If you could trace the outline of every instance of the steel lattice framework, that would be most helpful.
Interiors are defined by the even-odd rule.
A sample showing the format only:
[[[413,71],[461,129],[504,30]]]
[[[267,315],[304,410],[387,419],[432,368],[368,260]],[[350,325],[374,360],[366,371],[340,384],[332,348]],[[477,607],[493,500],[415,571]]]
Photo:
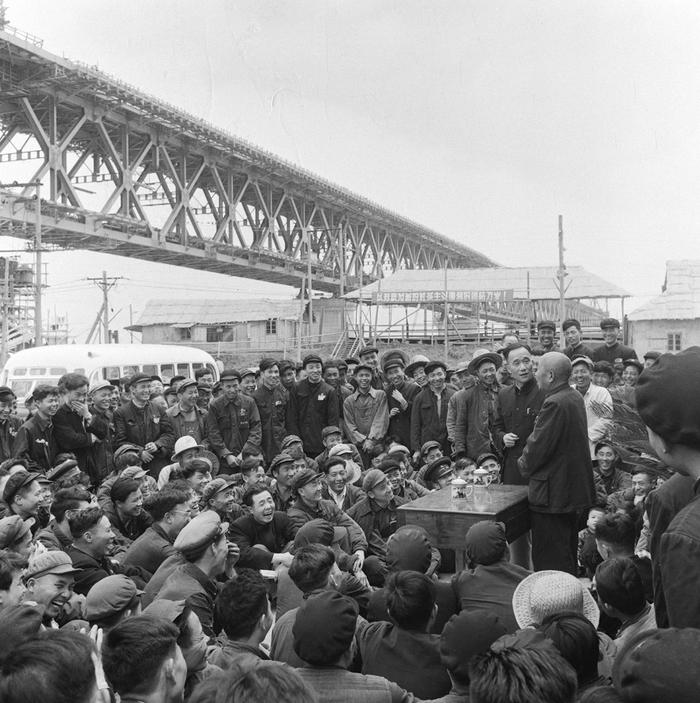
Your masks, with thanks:
[[[0,30],[0,182],[42,180],[42,241],[66,248],[88,249],[290,285],[299,285],[311,258],[313,283],[316,289],[342,293],[372,280],[376,275],[404,268],[479,267],[494,265],[486,257],[181,111],[87,65],[57,57],[28,40]],[[37,211],[30,187],[21,192],[3,191],[0,198],[0,233],[30,238]]]

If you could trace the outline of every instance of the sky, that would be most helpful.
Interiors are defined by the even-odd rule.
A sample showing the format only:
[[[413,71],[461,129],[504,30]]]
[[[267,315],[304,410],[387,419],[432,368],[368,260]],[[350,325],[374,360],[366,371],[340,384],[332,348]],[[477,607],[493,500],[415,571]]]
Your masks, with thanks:
[[[662,290],[666,259],[700,259],[700,189],[695,181],[700,170],[700,3],[692,1],[585,1],[353,0],[168,0],[5,0],[9,23],[42,38],[46,50],[90,64],[479,251],[505,266],[557,265],[557,217],[563,215],[567,265],[581,265],[633,294],[626,311]],[[136,319],[147,298],[175,297],[181,290],[199,297],[293,296],[293,289],[84,252],[50,254],[46,308],[67,313],[71,327],[81,342],[99,309],[102,294],[84,278],[102,273],[121,277],[110,298],[116,326],[129,324],[129,305]]]

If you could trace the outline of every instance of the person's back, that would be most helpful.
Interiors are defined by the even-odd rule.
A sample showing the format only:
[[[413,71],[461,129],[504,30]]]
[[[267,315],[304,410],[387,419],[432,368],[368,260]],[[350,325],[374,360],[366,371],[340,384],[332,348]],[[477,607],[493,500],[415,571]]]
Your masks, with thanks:
[[[386,584],[388,611],[393,622],[377,622],[368,625],[360,634],[360,652],[362,660],[362,673],[382,676],[411,692],[419,698],[430,699],[446,694],[451,688],[450,679],[440,660],[439,645],[440,637],[427,632],[434,617],[435,589],[433,582],[425,575],[418,572],[404,571],[391,574]]]

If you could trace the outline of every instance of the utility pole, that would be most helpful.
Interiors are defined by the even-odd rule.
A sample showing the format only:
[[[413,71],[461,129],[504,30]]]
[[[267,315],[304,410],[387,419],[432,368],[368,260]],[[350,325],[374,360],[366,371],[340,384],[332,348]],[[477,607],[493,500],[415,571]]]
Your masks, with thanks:
[[[559,316],[560,330],[566,316],[565,303],[565,295],[566,289],[564,283],[564,278],[568,275],[564,261],[563,228],[563,216],[559,214],[558,221],[559,228],[558,236],[559,267],[557,273],[559,296]],[[561,349],[565,348],[565,341],[562,334],[560,342]]]
[[[34,246],[35,246],[35,321],[35,346],[38,347],[42,345],[42,280],[42,234],[41,230],[42,226],[41,203],[41,181],[37,180],[34,185],[36,190],[36,213]]]
[[[309,343],[310,345],[313,333],[313,305],[312,300],[313,296],[312,279],[311,243],[311,238],[309,229],[307,225],[305,225],[303,230],[306,243],[307,265],[307,281],[308,303],[309,336]]]
[[[103,302],[101,310],[102,317],[103,337],[103,343],[110,344],[109,323],[109,304],[108,295],[110,290],[116,285],[117,281],[124,277],[108,277],[106,271],[102,271],[102,278],[88,277],[87,280],[91,281],[97,285],[102,291],[103,295]]]

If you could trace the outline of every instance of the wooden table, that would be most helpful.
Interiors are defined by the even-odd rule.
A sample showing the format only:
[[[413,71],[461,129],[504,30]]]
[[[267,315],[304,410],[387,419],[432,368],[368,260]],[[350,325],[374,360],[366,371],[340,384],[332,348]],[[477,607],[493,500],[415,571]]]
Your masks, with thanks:
[[[507,539],[511,542],[528,531],[530,527],[527,496],[528,492],[527,486],[501,485],[495,485],[487,487],[476,487],[474,491],[468,498],[452,501],[450,486],[398,507],[399,524],[419,524],[429,533],[435,547],[454,550],[457,571],[464,569],[464,542],[466,533],[470,526],[482,520],[496,520],[505,523]]]

